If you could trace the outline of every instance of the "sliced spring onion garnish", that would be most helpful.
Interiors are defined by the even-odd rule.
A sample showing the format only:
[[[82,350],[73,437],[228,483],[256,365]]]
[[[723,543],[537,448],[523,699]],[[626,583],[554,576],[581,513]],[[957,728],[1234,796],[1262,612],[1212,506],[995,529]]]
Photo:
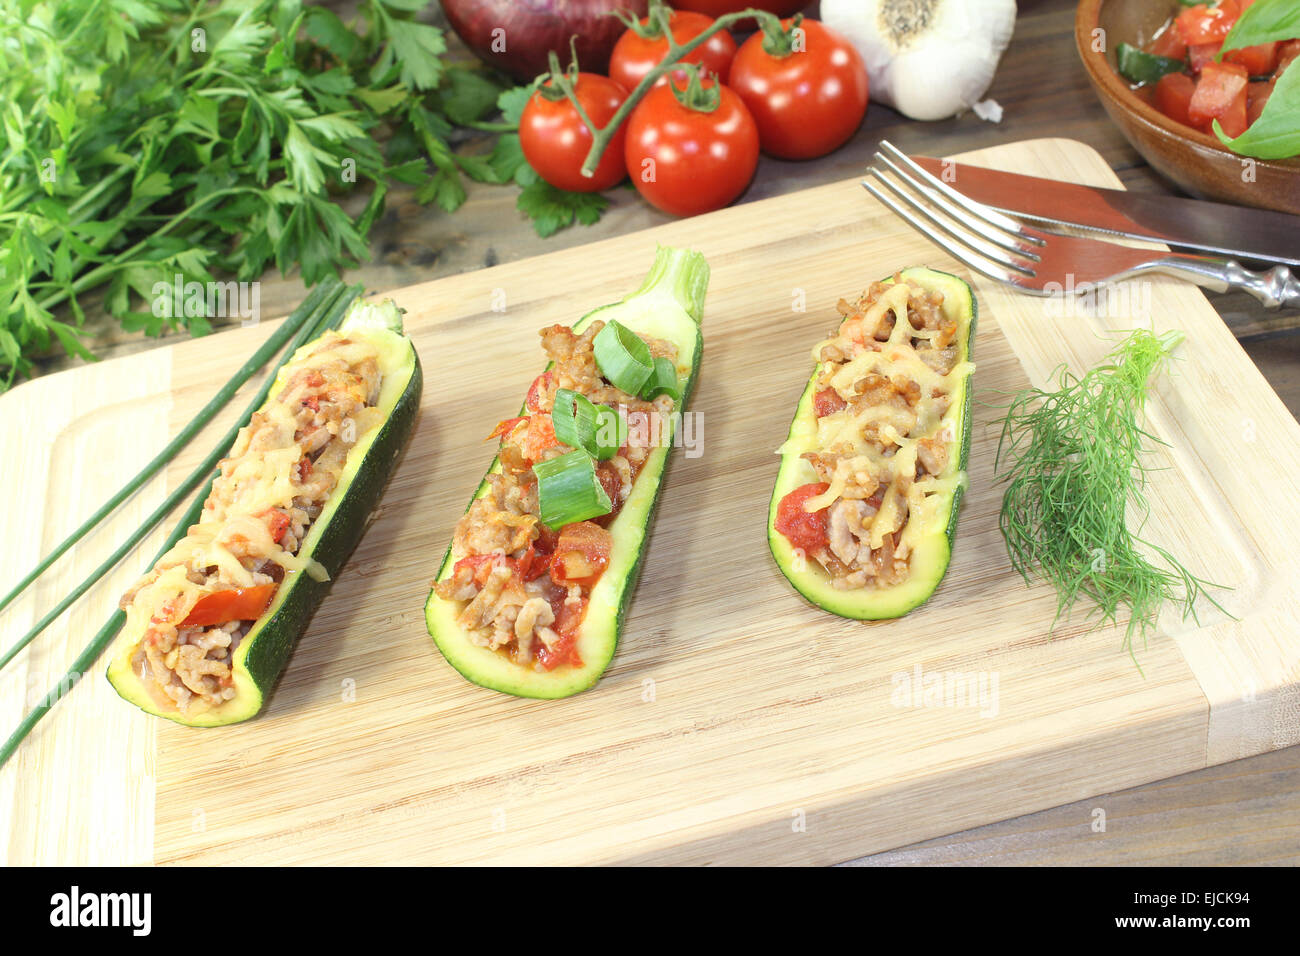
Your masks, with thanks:
[[[652,400],[662,394],[667,394],[675,402],[681,399],[681,391],[675,366],[673,362],[665,357],[660,356],[654,358],[654,371],[639,395],[645,400]]]
[[[565,445],[585,451],[598,460],[606,460],[613,457],[626,440],[626,424],[615,409],[603,405],[597,406],[580,393],[567,389],[558,389],[556,394],[552,411],[552,422],[557,439]]]
[[[597,420],[595,435],[596,450],[592,454],[599,460],[606,460],[613,457],[621,447],[627,444],[628,436],[627,420],[614,409],[604,405],[596,406]]]
[[[593,339],[593,351],[598,367],[606,379],[617,388],[631,395],[639,395],[654,373],[655,365],[648,347],[640,337],[617,321],[611,319]]]
[[[612,503],[597,477],[593,458],[581,448],[550,460],[535,464],[533,469],[538,481],[539,507],[541,522],[553,530],[574,522],[581,521],[607,514],[612,510]]]

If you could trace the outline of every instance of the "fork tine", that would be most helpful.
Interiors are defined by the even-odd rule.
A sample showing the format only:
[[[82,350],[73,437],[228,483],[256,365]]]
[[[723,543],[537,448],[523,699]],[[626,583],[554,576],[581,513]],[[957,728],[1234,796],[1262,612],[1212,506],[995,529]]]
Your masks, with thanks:
[[[912,216],[908,215],[904,208],[868,181],[864,180],[862,184],[867,191],[904,221],[941,248],[973,270],[993,280],[1015,286],[1029,292],[1036,291],[1022,283],[1022,277],[999,266],[980,256],[972,254],[960,246],[927,227]]]
[[[1028,277],[1033,277],[1032,263],[1017,259],[1001,248],[966,229],[951,209],[927,207],[897,185],[878,168],[872,167],[866,172],[878,180],[881,185],[948,236],[984,258]],[[942,244],[951,251],[952,242]],[[904,184],[911,185],[904,179]]]
[[[948,199],[955,194],[950,191],[941,192],[913,179],[907,172],[881,153],[877,151],[875,159],[893,172],[900,182],[942,210],[955,220],[968,227],[982,239],[1018,256],[1036,261],[1040,258],[1029,240],[1012,239],[999,229],[979,221],[964,213],[965,207]]]
[[[960,191],[945,183],[917,164],[887,140],[882,140],[878,147],[909,171],[910,175],[905,177],[924,183],[947,196],[970,213],[1014,236],[1037,245],[1043,245],[1044,241],[1016,220],[964,195]],[[903,176],[903,172],[894,166],[896,172]]]

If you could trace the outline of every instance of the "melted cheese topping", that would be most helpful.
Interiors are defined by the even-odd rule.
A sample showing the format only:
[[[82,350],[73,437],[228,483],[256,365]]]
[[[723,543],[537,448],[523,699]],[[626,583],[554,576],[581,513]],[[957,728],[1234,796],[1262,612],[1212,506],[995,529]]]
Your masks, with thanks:
[[[213,587],[192,582],[189,575],[201,576],[205,569],[215,568],[222,587],[247,588],[257,583],[252,570],[262,559],[276,563],[287,573],[301,571],[318,580],[328,580],[328,571],[311,557],[295,555],[275,540],[265,515],[274,508],[288,513],[303,490],[299,483],[299,464],[305,457],[304,445],[295,439],[304,387],[284,387],[250,424],[241,429],[228,457],[221,462],[219,482],[206,502],[199,521],[157,562],[158,575],[139,590],[127,608],[128,620],[147,626],[153,618],[183,620],[190,607]],[[350,369],[377,357],[376,346],[363,340],[349,341],[331,331],[310,351],[299,351],[281,373],[281,381],[287,381],[300,372],[343,361]],[[350,444],[381,423],[383,415],[373,406],[362,409],[347,426],[355,429]]]
[[[956,399],[974,365],[967,361],[957,361],[946,375],[922,360],[912,340],[934,341],[939,329],[915,329],[908,319],[907,308],[913,289],[903,281],[889,286],[865,314],[861,327],[875,329],[886,311],[893,311],[893,325],[888,340],[867,345],[852,342],[840,333],[816,345],[814,356],[818,361],[826,344],[852,345],[852,357],[826,381],[850,406],[817,419],[816,448],[851,456],[838,462],[824,493],[807,499],[803,508],[810,513],[825,509],[841,498],[855,471],[869,471],[885,489],[879,509],[869,521],[869,543],[872,550],[883,548],[886,536],[904,528],[894,554],[906,557],[944,499],[940,493],[951,493],[966,480],[963,472],[941,477],[928,474],[915,481],[919,442],[940,437],[952,460],[957,451],[952,419],[960,407]],[[909,409],[888,403],[852,409],[856,383],[873,373],[891,381],[910,380],[920,387],[920,396]],[[875,435],[869,439],[865,430],[874,423]]]

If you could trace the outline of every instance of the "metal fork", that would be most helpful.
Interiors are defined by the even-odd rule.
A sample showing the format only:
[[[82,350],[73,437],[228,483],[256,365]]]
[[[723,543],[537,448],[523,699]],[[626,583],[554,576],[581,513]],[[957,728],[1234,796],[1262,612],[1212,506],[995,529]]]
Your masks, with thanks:
[[[945,251],[978,273],[1036,296],[1083,292],[1103,284],[1152,273],[1171,275],[1218,292],[1240,289],[1260,300],[1267,309],[1300,308],[1300,281],[1281,265],[1267,272],[1254,272],[1229,259],[1129,247],[1097,239],[1057,235],[1039,231],[967,197],[928,172],[887,141],[882,141],[868,176],[861,184],[877,199]]]

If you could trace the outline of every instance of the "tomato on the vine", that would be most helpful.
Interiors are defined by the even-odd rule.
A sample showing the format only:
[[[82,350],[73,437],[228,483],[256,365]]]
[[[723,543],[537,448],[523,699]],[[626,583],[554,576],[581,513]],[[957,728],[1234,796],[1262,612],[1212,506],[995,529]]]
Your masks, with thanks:
[[[868,74],[861,55],[844,36],[814,20],[796,18],[782,21],[783,32],[770,36],[761,30],[753,35],[740,48],[732,64],[729,83],[749,108],[758,126],[764,152],[784,159],[809,159],[827,154],[847,141],[859,128],[868,103]]]
[[[625,154],[627,169],[639,193],[655,207],[678,216],[694,215],[726,206],[746,189],[758,165],[759,133],[752,116],[738,95],[712,78],[701,79],[694,67],[689,82],[674,78],[669,84],[656,85],[635,108],[628,122]]]
[[[738,12],[750,8],[768,11],[782,17],[790,16],[811,4],[809,0],[674,0],[673,6],[681,10],[700,12],[715,18],[725,14]]]
[[[615,132],[592,177],[583,176],[581,170],[592,144],[592,136],[572,103],[548,79],[529,99],[522,113],[519,126],[520,144],[526,160],[542,179],[560,189],[576,192],[590,192],[604,190],[620,183],[626,174],[622,159],[626,124]],[[627,89],[607,77],[584,72],[576,74],[575,93],[587,115],[598,128],[604,127],[627,98]]]
[[[656,66],[667,57],[669,50],[668,42],[662,31],[650,27],[651,19],[647,17],[627,29],[618,40],[611,55],[609,76],[630,91]],[[737,46],[729,31],[721,30],[714,34],[701,46],[685,57],[683,62],[699,63],[706,72],[717,76],[721,82],[726,83]],[[669,29],[674,40],[679,44],[686,44],[714,24],[713,18],[694,12],[672,11],[670,15]],[[672,76],[684,77],[686,72],[674,70]]]

